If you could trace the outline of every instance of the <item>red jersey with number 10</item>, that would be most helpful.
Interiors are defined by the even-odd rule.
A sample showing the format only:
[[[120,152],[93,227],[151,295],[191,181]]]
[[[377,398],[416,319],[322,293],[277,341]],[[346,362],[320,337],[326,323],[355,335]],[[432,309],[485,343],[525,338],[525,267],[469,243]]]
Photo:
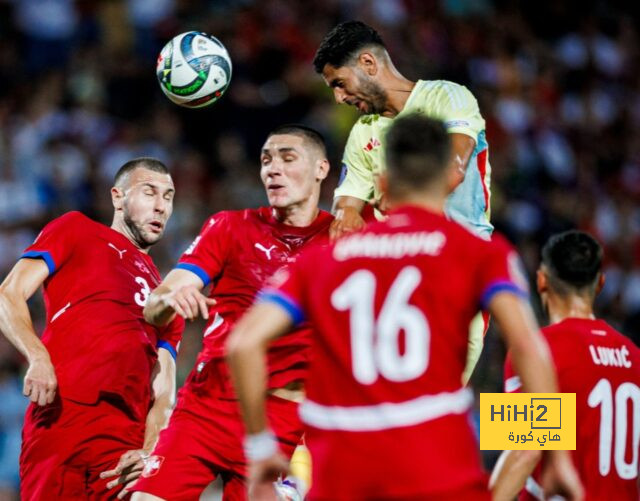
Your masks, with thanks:
[[[601,320],[569,318],[541,330],[549,344],[558,375],[560,392],[576,393],[576,450],[572,452],[572,457],[585,488],[586,500],[639,500],[638,471],[640,448],[640,349],[629,339]],[[539,480],[540,466],[529,480],[519,499],[539,499],[542,494]],[[505,392],[514,392],[520,390],[520,379],[514,372],[510,355],[505,362]]]
[[[46,225],[33,244],[26,249],[21,258],[44,259],[49,269],[49,275],[43,285],[47,316],[47,323],[42,338],[54,365],[61,397],[85,403],[95,403],[102,394],[115,395],[123,400],[140,420],[145,418],[150,402],[151,373],[156,361],[158,348],[168,349],[175,358],[184,323],[180,318],[161,330],[144,322],[142,311],[149,294],[160,282],[160,275],[149,255],[140,251],[124,235],[77,212],[69,212]]]
[[[386,221],[368,226],[363,232],[344,237],[328,249],[313,249],[303,254],[289,271],[278,275],[274,281],[276,287],[263,290],[262,299],[276,303],[289,312],[294,322],[307,318],[314,327],[306,399],[299,412],[307,427],[307,442],[313,457],[313,495],[323,499],[391,499],[395,496],[434,496],[480,485],[487,493],[476,441],[467,415],[473,399],[470,389],[461,387],[461,376],[466,362],[469,324],[480,306],[486,306],[497,292],[524,293],[516,279],[517,257],[505,243],[485,242],[442,215],[409,206],[391,212]]]
[[[296,227],[280,223],[274,216],[274,208],[263,208],[220,212],[209,218],[205,223],[199,235],[180,259],[176,268],[188,270],[198,275],[205,285],[212,283],[210,294],[217,302],[209,311],[209,320],[204,331],[203,348],[198,358],[199,362],[224,359],[226,339],[234,324],[253,303],[258,292],[276,271],[291,264],[302,248],[312,242],[325,241],[333,216],[321,210],[316,218],[308,227]],[[303,326],[272,345],[269,354],[269,384],[271,388],[281,387],[293,381],[302,379],[306,376],[309,329]],[[227,391],[233,392],[227,379]]]

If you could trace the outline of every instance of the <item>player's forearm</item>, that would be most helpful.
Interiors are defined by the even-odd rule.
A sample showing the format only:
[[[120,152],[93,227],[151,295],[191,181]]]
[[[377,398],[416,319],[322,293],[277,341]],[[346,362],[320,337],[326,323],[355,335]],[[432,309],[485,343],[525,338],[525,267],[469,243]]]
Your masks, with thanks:
[[[37,335],[33,327],[26,300],[16,297],[12,294],[3,288],[0,288],[0,329],[12,345],[31,363],[36,360],[49,360],[49,354],[46,348]]]
[[[453,192],[458,186],[464,182],[468,165],[475,148],[475,142],[471,137],[464,134],[454,133],[450,134],[451,146],[451,155],[449,168],[450,174],[448,187],[449,193]]]
[[[492,473],[489,485],[492,492],[492,497],[493,501],[509,501],[515,499],[524,486],[528,477],[533,471],[541,457],[541,451],[504,451],[500,457]]]
[[[524,300],[509,293],[498,293],[491,302],[491,312],[496,320],[511,352],[513,364],[522,381],[524,392],[543,393],[552,393],[558,391],[557,381],[548,346],[539,330],[537,323],[529,305]]]
[[[350,196],[339,196],[334,199],[332,211],[333,214],[336,215],[338,210],[355,210],[359,214],[361,213],[364,207],[366,202],[358,198]]]
[[[265,403],[266,379],[266,347],[244,336],[242,330],[238,330],[228,347],[228,359],[235,388],[241,406],[247,434],[254,434],[262,431],[266,428]]]
[[[142,448],[146,451],[151,452],[155,446],[160,432],[167,426],[175,404],[175,399],[173,395],[166,395],[155,399],[154,403],[147,414],[144,440]]]
[[[143,312],[146,321],[151,324],[157,326],[163,326],[169,323],[174,317],[176,313],[173,307],[164,300],[163,296],[171,292],[170,288],[163,285],[160,285],[151,293],[145,306]]]

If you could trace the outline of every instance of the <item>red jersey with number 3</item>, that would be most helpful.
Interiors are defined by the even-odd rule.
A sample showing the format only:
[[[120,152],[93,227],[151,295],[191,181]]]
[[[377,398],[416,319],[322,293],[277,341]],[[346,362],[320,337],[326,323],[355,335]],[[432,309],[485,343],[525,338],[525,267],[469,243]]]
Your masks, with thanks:
[[[210,294],[218,303],[209,309],[209,319],[204,332],[203,348],[198,358],[200,362],[216,359],[224,359],[226,339],[234,324],[252,304],[266,280],[278,270],[292,263],[302,248],[312,242],[326,241],[333,216],[321,210],[310,226],[296,227],[280,223],[274,216],[274,209],[265,207],[237,211],[224,211],[214,215],[205,222],[199,235],[180,259],[176,268],[188,270],[198,275],[205,285],[212,283]],[[309,330],[303,327],[274,343],[269,352],[269,387],[281,387],[293,381],[303,379],[306,374]],[[228,381],[227,391],[232,391]]]
[[[542,330],[549,344],[558,375],[560,392],[576,393],[576,450],[571,453],[585,488],[587,500],[639,500],[639,494],[637,482],[640,447],[640,349],[629,339],[601,320],[569,318]],[[514,392],[520,390],[520,380],[514,371],[509,354],[505,364],[505,392]],[[538,499],[541,493],[538,467],[533,477],[528,480],[520,499]]]
[[[95,403],[101,394],[118,395],[142,420],[146,415],[150,401],[151,373],[156,361],[158,348],[168,349],[175,358],[184,324],[180,319],[159,330],[144,321],[142,310],[149,294],[160,282],[160,276],[149,255],[140,251],[124,235],[77,212],[69,212],[46,225],[33,244],[27,248],[21,258],[43,259],[49,268],[49,275],[43,285],[47,316],[47,321],[42,339],[51,357],[58,381],[59,393],[62,397],[85,403]]]
[[[473,402],[471,391],[460,384],[466,360],[469,325],[479,306],[486,306],[498,291],[524,295],[517,256],[505,242],[485,242],[441,215],[408,205],[390,213],[388,220],[368,226],[363,232],[346,236],[328,249],[314,249],[303,254],[289,272],[278,274],[273,287],[263,290],[262,300],[274,302],[288,311],[295,323],[307,318],[314,327],[306,400],[301,404],[300,415],[307,426],[306,437],[313,459],[313,496],[322,499],[390,499],[396,496],[423,496],[459,492],[478,484],[486,492],[486,480],[480,464],[478,447],[467,413]]]

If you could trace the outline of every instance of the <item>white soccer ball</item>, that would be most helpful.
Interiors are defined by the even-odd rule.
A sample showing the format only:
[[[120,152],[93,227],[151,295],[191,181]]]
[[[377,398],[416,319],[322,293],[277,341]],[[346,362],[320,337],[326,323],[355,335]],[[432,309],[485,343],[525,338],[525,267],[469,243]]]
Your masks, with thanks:
[[[194,108],[201,108],[212,104],[222,97],[229,85],[232,74],[232,64],[228,52],[222,43],[214,37],[203,32],[191,31],[176,36],[164,46],[158,58],[156,69],[158,81],[163,92],[172,102],[185,107]]]

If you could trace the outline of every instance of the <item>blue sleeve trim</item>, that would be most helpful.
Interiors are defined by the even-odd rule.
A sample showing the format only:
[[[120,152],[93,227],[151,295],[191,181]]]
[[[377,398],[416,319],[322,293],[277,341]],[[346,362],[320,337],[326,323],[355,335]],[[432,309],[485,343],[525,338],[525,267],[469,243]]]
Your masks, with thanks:
[[[205,288],[211,281],[207,273],[200,267],[194,264],[188,263],[178,263],[174,269],[183,269],[191,272],[198,276],[202,281]]]
[[[292,298],[280,291],[273,289],[265,289],[258,294],[256,302],[270,302],[279,306],[285,310],[290,316],[295,327],[305,320],[305,316],[301,307]]]
[[[157,343],[157,349],[159,349],[163,348],[168,351],[172,356],[175,361],[177,357],[177,353],[174,347],[168,342],[164,340],[159,340]]]
[[[513,283],[508,281],[497,281],[490,284],[485,290],[481,297],[480,303],[483,310],[487,310],[488,307],[491,301],[496,294],[502,292],[509,292],[528,300],[528,294]]]
[[[23,254],[19,259],[26,258],[39,258],[44,260],[49,270],[49,274],[51,275],[56,271],[56,266],[54,261],[51,255],[48,251],[28,251]]]

